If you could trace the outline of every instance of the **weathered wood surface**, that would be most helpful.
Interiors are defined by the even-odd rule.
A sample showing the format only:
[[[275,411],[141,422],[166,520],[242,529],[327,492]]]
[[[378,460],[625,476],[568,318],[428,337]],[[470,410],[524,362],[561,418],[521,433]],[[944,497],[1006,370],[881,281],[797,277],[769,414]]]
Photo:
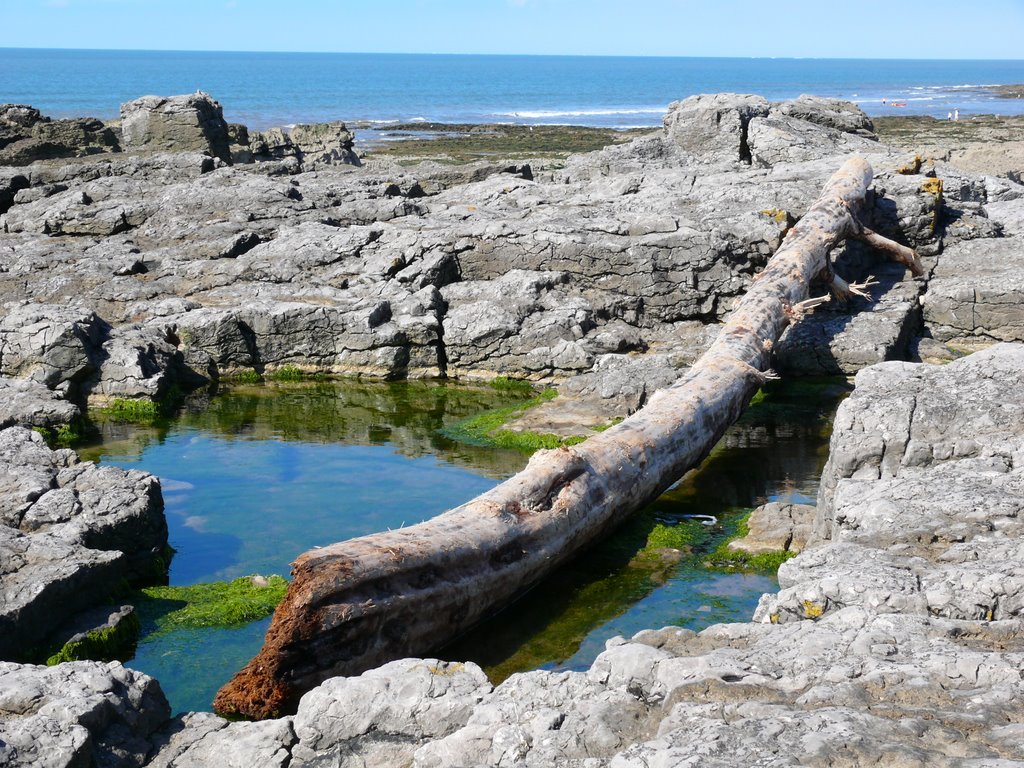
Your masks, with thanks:
[[[302,554],[293,565],[293,581],[274,617],[261,652],[216,695],[216,711],[262,718],[293,710],[301,694],[331,676],[355,674],[398,657],[424,654],[444,644],[511,601],[580,550],[606,535],[628,515],[648,504],[706,456],[763,383],[774,343],[799,312],[794,310],[816,278],[831,275],[829,252],[839,241],[862,231],[854,216],[873,178],[867,161],[854,157],[836,172],[733,312],[713,345],[676,384],[658,392],[644,408],[620,424],[575,446],[537,452],[522,472],[470,502],[416,526],[359,538]]]

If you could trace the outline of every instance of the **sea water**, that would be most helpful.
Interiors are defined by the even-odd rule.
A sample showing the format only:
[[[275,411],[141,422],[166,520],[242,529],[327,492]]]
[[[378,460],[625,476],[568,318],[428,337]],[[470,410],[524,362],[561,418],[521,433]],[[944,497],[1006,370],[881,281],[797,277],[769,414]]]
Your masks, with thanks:
[[[204,90],[223,103],[226,119],[260,129],[278,125],[335,120],[378,123],[419,121],[473,123],[572,124],[623,128],[659,125],[669,102],[699,93],[722,92],[756,93],[774,101],[806,93],[855,101],[870,114],[921,114],[944,117],[950,112],[1024,114],[1024,99],[998,99],[985,86],[1024,83],[1024,61],[986,61],[621,57],[311,53],[197,52],[0,49],[0,102],[32,104],[53,117],[84,116],[115,119],[121,103],[147,94],[168,95]]]

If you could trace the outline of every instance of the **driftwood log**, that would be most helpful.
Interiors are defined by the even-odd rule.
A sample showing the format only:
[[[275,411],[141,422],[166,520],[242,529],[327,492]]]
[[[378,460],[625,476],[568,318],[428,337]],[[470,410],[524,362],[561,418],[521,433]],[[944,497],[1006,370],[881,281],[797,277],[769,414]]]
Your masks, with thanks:
[[[555,568],[608,533],[633,512],[645,506],[706,457],[765,380],[773,346],[788,325],[800,316],[812,280],[834,281],[829,252],[845,237],[865,237],[917,269],[916,255],[865,229],[856,216],[872,180],[872,169],[864,159],[851,158],[829,179],[817,201],[787,234],[782,245],[729,318],[712,346],[677,383],[657,393],[643,409],[618,425],[575,446],[536,452],[524,470],[480,497],[421,524],[342,542],[302,554],[293,565],[293,582],[275,613],[261,652],[218,692],[213,705],[219,713],[264,718],[295,710],[300,695],[331,676],[356,674],[393,659],[426,654],[450,641],[527,590]]]

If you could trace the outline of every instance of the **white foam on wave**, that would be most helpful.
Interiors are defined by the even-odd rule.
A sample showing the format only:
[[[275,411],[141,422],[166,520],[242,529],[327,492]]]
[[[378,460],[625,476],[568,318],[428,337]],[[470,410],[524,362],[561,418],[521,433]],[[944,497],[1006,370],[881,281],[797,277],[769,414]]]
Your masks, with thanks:
[[[666,111],[666,107],[637,108],[619,108],[568,110],[530,110],[493,113],[494,115],[529,119],[540,119],[564,117],[612,116],[621,115],[662,114]]]

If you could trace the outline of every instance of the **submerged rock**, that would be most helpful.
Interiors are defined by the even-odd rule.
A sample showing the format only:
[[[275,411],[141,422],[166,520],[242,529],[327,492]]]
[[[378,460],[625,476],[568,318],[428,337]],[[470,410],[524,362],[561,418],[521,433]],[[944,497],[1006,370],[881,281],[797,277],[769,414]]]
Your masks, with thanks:
[[[767,552],[789,551],[798,553],[805,549],[813,525],[816,508],[810,505],[781,502],[770,502],[756,508],[747,519],[748,532],[742,537],[729,542],[728,549],[757,554]]]

